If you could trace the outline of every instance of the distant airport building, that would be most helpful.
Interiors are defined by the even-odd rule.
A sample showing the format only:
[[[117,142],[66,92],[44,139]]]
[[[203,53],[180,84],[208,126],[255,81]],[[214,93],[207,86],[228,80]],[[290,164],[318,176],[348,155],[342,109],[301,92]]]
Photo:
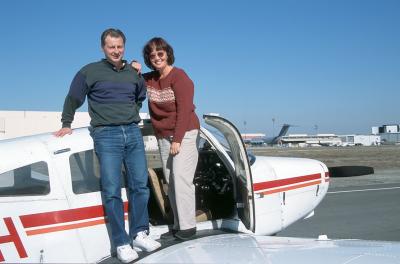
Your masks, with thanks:
[[[241,136],[243,140],[244,143],[247,144],[256,145],[260,145],[264,144],[264,139],[266,138],[266,134],[262,133],[242,133]]]
[[[5,139],[18,137],[37,134],[51,132],[53,132],[61,128],[61,112],[56,112],[28,111],[0,111],[0,140]],[[76,112],[74,120],[72,124],[72,128],[84,127],[89,126],[90,118],[87,112]]]
[[[314,135],[300,134],[290,134],[287,136],[282,136],[282,143],[290,147],[320,146],[352,146],[361,145],[366,146],[379,145],[381,144],[381,140],[379,135],[341,135],[341,136],[333,134],[318,134]]]
[[[400,144],[400,133],[383,133],[381,134],[380,135],[382,144]]]
[[[379,127],[375,126],[373,127],[372,127],[371,131],[373,135],[378,135],[379,133]]]
[[[290,134],[286,136],[283,136],[281,140],[282,144],[284,144],[290,147],[294,147],[315,146],[337,146],[341,145],[342,142],[340,137],[334,134],[318,134],[314,135],[300,134]]]
[[[400,125],[398,124],[390,124],[386,125],[383,125],[379,127],[376,126],[372,127],[372,134],[375,135],[379,135],[381,139],[381,143],[384,144],[400,144]]]
[[[373,128],[372,126],[372,134],[392,133],[400,133],[400,125],[396,124],[391,124],[389,125],[385,125],[378,127],[374,126]]]
[[[52,132],[57,131],[61,126],[61,112],[39,111],[0,111],[0,140],[19,137]],[[72,128],[87,127],[90,123],[90,117],[88,112],[76,112],[74,118],[72,125]],[[146,150],[157,150],[158,146],[155,137],[144,137],[144,139]],[[149,118],[148,113],[140,113],[141,118]]]
[[[381,143],[381,136],[377,135],[342,135],[340,137],[342,141],[342,146],[367,146],[380,145]]]
[[[243,140],[247,140],[256,139],[263,138],[267,135],[263,133],[242,133],[241,135],[243,139]]]

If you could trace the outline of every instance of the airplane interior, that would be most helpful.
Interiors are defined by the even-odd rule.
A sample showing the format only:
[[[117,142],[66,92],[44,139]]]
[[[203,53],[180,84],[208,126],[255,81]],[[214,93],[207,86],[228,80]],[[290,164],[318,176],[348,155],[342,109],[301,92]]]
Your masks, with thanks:
[[[198,222],[229,217],[234,214],[234,186],[232,178],[227,168],[216,152],[207,141],[203,141],[199,147],[199,159],[194,179],[194,183],[196,191],[196,218]],[[168,187],[164,179],[162,168],[149,168],[149,180],[151,188],[151,195],[149,205],[149,212],[150,220],[153,225],[166,224],[172,224],[173,220],[173,216],[168,199]]]
[[[37,162],[21,167],[17,168],[11,171],[1,174],[0,189],[0,196],[11,196],[34,195],[47,195],[50,191],[49,176],[48,169],[45,162]]]

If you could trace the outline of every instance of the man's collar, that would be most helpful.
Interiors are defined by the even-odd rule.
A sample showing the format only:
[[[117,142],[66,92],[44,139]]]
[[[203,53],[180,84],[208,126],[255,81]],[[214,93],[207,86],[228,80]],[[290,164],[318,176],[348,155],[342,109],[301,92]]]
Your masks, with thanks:
[[[122,60],[122,67],[118,70],[116,66],[108,60],[105,57],[102,61],[108,64],[113,70],[118,71],[122,70],[126,67],[127,63],[127,61],[126,60]]]

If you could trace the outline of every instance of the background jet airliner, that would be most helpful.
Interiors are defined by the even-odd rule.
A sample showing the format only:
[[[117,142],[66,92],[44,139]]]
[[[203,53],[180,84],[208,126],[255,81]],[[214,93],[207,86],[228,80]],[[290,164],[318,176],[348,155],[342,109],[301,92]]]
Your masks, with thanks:
[[[249,159],[240,135],[235,126],[223,117],[204,115],[205,124],[214,128],[201,127],[199,147],[199,162],[195,176],[198,238],[180,243],[161,241],[164,247],[151,254],[140,253],[140,263],[282,263],[306,262],[315,263],[322,259],[326,263],[367,263],[367,256],[382,263],[398,263],[400,248],[397,244],[349,241],[331,241],[322,236],[320,240],[306,239],[278,238],[269,236],[275,234],[300,219],[312,216],[314,209],[327,193],[330,178],[327,167],[320,161],[309,159],[273,157],[253,157]],[[81,128],[62,138],[56,138],[51,133],[0,141],[0,262],[27,263],[116,263],[110,243],[106,217],[103,210],[99,179],[99,165],[93,150],[93,143],[86,128]],[[148,153],[149,175],[151,194],[149,203],[150,231],[153,238],[158,240],[162,233],[167,232],[171,220],[165,183],[157,153]],[[144,120],[142,132],[144,136],[153,134],[149,120]],[[125,190],[122,199],[127,202]],[[124,169],[120,177],[124,178]]]
[[[282,137],[286,135],[291,125],[287,124],[283,124],[283,125],[278,135],[274,137],[266,138],[263,139],[264,143],[271,145],[278,144],[280,141]]]
[[[246,140],[245,143],[253,145],[264,145],[262,144],[271,145],[275,145],[280,143],[281,138],[287,134],[288,130],[291,125],[287,124],[283,124],[283,125],[278,135],[273,137],[268,137],[254,138],[250,140]]]

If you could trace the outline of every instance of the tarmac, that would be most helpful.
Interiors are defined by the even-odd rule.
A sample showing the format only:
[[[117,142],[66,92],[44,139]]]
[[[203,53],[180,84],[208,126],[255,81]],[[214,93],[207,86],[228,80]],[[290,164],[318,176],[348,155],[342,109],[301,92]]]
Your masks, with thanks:
[[[327,195],[316,209],[313,217],[299,221],[276,235],[278,236],[299,237],[307,237],[316,238],[323,233],[332,239],[358,239],[388,241],[400,241],[400,146],[375,146],[373,147],[323,147],[295,149],[279,148],[252,148],[252,152],[257,155],[303,157],[321,160],[328,166],[369,166],[374,168],[375,174],[335,178],[330,178],[330,185]]]
[[[373,168],[374,173],[368,175],[344,177],[331,177],[328,193],[322,202],[315,210],[315,215],[309,219],[301,220],[276,235],[278,236],[301,237],[317,238],[319,234],[326,234],[330,238],[378,240],[385,241],[400,241],[400,145],[384,145],[380,146],[324,147],[289,148],[276,146],[272,147],[253,147],[246,149],[255,155],[260,156],[300,157],[320,160],[329,167],[348,166],[367,166]],[[147,154],[147,159],[150,167],[161,167],[157,152]]]

